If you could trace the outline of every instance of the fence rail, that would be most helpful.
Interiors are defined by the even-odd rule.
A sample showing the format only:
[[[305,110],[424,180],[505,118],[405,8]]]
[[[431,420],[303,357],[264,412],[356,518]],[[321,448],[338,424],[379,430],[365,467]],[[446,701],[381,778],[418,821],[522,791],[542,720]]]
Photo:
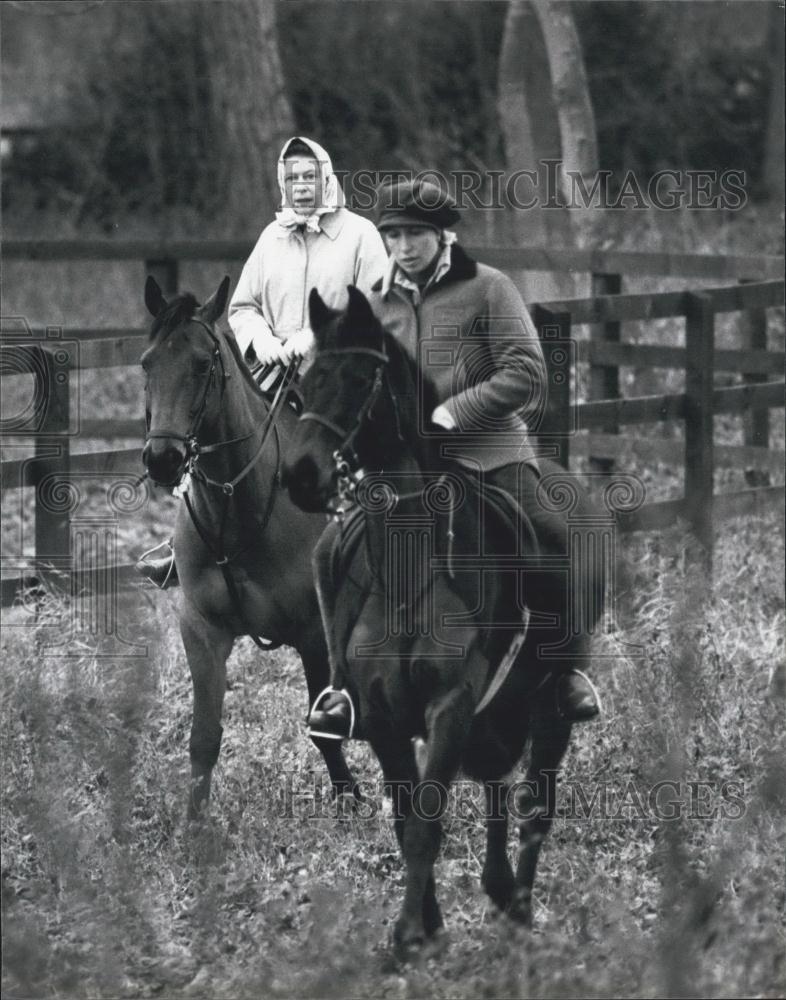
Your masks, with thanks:
[[[518,247],[503,248],[473,247],[468,252],[484,262],[504,270],[567,271],[612,274],[617,273],[632,276],[654,275],[680,277],[737,279],[741,277],[780,278],[783,272],[783,257],[768,255],[714,255]],[[152,262],[218,261],[245,260],[254,244],[254,239],[198,241],[32,240],[5,240],[1,249],[5,260],[49,261],[130,260]]]
[[[608,472],[623,453],[673,459],[677,442],[626,437],[620,430],[630,423],[682,422],[684,443],[685,497],[649,504],[618,518],[622,530],[663,529],[684,518],[690,523],[706,558],[711,554],[713,520],[756,512],[784,498],[783,486],[767,486],[716,496],[713,485],[715,464],[747,462],[774,474],[784,457],[769,450],[769,408],[784,406],[784,384],[772,378],[783,373],[784,353],[767,351],[766,310],[784,303],[783,258],[548,250],[537,248],[471,250],[477,258],[507,270],[568,270],[593,272],[593,297],[553,301],[531,306],[550,363],[550,405],[541,431],[543,440],[554,443],[567,466],[571,453],[587,455],[600,468]],[[35,426],[35,456],[2,462],[3,488],[36,487],[35,550],[56,571],[69,566],[70,526],[67,512],[42,507],[38,496],[42,483],[72,475],[140,475],[140,447],[72,454],[69,437],[142,440],[143,420],[80,420],[70,435],[69,375],[78,369],[136,365],[148,331],[134,328],[76,328],[63,330],[63,338],[79,343],[79,351],[54,363],[57,343],[47,343],[47,331],[32,331],[26,344],[17,337],[2,345],[3,374],[31,373],[49,389]],[[248,255],[252,241],[134,243],[35,241],[7,241],[3,246],[4,259],[36,261],[143,260],[169,294],[178,288],[178,261],[242,260]],[[628,366],[684,369],[685,392],[620,399],[619,369]],[[738,280],[738,284],[693,291],[622,294],[623,277],[650,274]],[[685,322],[685,347],[623,342],[624,323],[677,317]],[[715,446],[712,419],[719,413],[749,413],[750,422],[744,446]],[[742,313],[746,344],[738,349],[715,350],[715,315],[729,312]],[[571,397],[571,363],[588,362],[590,401],[575,405]],[[2,604],[9,604],[31,575],[21,579],[2,579]],[[716,388],[713,377],[716,370],[744,375],[744,385]],[[115,577],[122,584],[134,579],[129,565],[119,565]],[[574,341],[573,328],[589,324],[589,339]],[[560,352],[554,346],[568,343],[575,349]]]
[[[550,374],[552,401],[546,417],[546,429],[558,444],[560,461],[568,467],[572,440],[578,430],[595,428],[616,433],[621,425],[681,420],[684,431],[684,498],[648,505],[620,520],[627,530],[674,524],[682,516],[689,521],[699,545],[699,557],[710,566],[714,525],[716,519],[759,507],[760,503],[784,498],[784,487],[748,490],[725,496],[714,495],[714,472],[717,459],[714,438],[714,415],[726,413],[760,414],[784,405],[784,381],[759,381],[783,367],[783,353],[769,355],[761,350],[715,352],[715,316],[720,313],[749,310],[755,313],[784,303],[784,281],[766,281],[692,292],[660,293],[649,295],[605,295],[588,299],[555,301],[533,307],[549,360],[548,338],[550,333],[555,344],[569,344],[574,325],[673,317],[685,320],[685,348],[664,348],[657,345],[620,344],[618,326],[613,327],[611,343],[589,340],[578,356],[616,362],[615,369],[621,362],[685,368],[685,391],[681,393],[598,400],[571,407],[568,351],[560,351],[561,370],[552,364]],[[721,368],[743,373],[748,384],[715,388],[713,375]],[[608,447],[602,456],[590,450],[590,454],[606,472],[611,468]],[[746,444],[749,458],[756,443]],[[757,443],[767,447],[769,440]]]

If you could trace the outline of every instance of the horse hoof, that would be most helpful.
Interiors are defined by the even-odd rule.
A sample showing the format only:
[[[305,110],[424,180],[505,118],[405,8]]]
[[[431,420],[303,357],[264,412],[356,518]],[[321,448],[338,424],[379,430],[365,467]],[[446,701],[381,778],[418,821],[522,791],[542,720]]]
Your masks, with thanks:
[[[438,909],[436,913],[424,915],[424,927],[426,938],[429,942],[436,940],[440,935],[444,928],[444,922],[440,911]]]
[[[421,953],[425,940],[425,934],[421,931],[415,931],[408,927],[401,927],[398,923],[394,929],[393,940],[393,950],[397,961],[405,963],[413,960]]]
[[[507,915],[515,922],[520,925],[529,928],[532,926],[532,909],[531,890],[527,889],[519,889],[514,891],[512,899],[506,911]]]
[[[514,883],[512,875],[509,879],[501,878],[494,878],[482,879],[482,886],[486,894],[498,909],[505,912],[510,908],[513,899]]]

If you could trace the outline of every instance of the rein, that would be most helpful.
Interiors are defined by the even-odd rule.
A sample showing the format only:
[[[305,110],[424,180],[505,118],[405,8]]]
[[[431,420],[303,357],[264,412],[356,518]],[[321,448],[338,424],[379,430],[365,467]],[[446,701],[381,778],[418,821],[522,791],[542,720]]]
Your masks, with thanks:
[[[225,383],[228,378],[221,353],[219,340],[210,325],[198,318],[193,318],[189,321],[202,327],[207,333],[213,344],[213,349],[211,357],[211,365],[206,378],[200,402],[192,412],[193,419],[191,425],[185,434],[181,435],[168,430],[151,433],[148,428],[146,435],[146,441],[167,438],[182,442],[185,446],[187,465],[196,460],[200,453],[201,449],[197,439],[197,435],[206,411],[208,398],[215,376],[217,364],[221,365],[221,397],[223,397]],[[245,440],[252,435],[253,431],[241,438],[207,447],[211,450],[216,450],[225,445]]]
[[[346,511],[345,504],[351,504],[359,477],[359,460],[353,445],[365,422],[369,417],[384,385],[386,368],[389,362],[389,356],[383,351],[365,347],[343,348],[326,349],[319,352],[320,358],[329,355],[356,355],[372,357],[379,362],[375,370],[371,387],[367,396],[357,414],[354,425],[348,432],[338,424],[323,415],[313,411],[304,412],[298,419],[302,422],[314,422],[328,429],[340,442],[332,456],[337,474],[339,505],[334,514],[340,519]],[[395,412],[399,440],[401,435],[398,411],[395,401],[395,397],[391,394]]]

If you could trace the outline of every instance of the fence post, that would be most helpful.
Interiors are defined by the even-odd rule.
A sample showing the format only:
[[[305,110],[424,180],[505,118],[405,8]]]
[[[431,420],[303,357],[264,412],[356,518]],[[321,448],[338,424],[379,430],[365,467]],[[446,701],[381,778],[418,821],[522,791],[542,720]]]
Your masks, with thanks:
[[[164,295],[168,297],[177,294],[179,285],[178,261],[171,258],[162,258],[158,259],[149,259],[145,261],[145,275],[151,275],[156,280]]]
[[[35,486],[35,557],[39,564],[51,561],[56,565],[70,555],[70,513],[72,509],[70,475],[70,441],[68,436],[70,417],[69,373],[56,365],[52,350],[41,349],[42,367],[36,374],[36,378],[44,377],[45,383],[41,390],[44,403],[35,439],[36,466],[37,472]],[[54,475],[47,470],[55,461],[59,470]],[[60,453],[53,457],[53,443]]]
[[[712,568],[714,469],[713,398],[714,378],[714,315],[712,299],[707,295],[700,293],[686,293],[685,442],[685,494],[689,517],[698,546],[698,552],[688,552],[690,560],[701,564],[710,572]]]
[[[531,314],[540,338],[547,366],[547,391],[545,406],[537,431],[537,436],[556,446],[557,452],[556,460],[565,468],[569,468],[569,435],[573,428],[571,404],[571,364],[575,353],[571,339],[571,314],[566,312],[553,312],[536,304]]]
[[[589,400],[597,400],[619,398],[619,366],[591,364],[589,376]],[[622,275],[614,273],[592,273],[591,278],[591,296],[613,294],[620,294],[622,289]],[[590,340],[617,343],[621,341],[621,324],[617,321],[610,321],[600,324],[591,324],[590,329]],[[597,472],[608,473],[612,472],[615,464],[615,459],[596,457],[590,452],[590,469]],[[611,419],[600,428],[605,434],[619,434],[619,426],[617,420]]]
[[[742,333],[742,347],[748,347],[753,350],[767,350],[767,318],[766,311],[762,309],[750,309],[740,313],[740,326]],[[769,448],[770,428],[769,409],[751,409],[744,414],[745,433],[745,445]],[[769,470],[761,470],[753,466],[745,469],[745,478],[748,485],[753,487],[770,485]],[[747,383],[757,383],[766,382],[768,378],[767,374],[745,373],[742,380]],[[739,280],[741,284],[756,280],[743,278]]]

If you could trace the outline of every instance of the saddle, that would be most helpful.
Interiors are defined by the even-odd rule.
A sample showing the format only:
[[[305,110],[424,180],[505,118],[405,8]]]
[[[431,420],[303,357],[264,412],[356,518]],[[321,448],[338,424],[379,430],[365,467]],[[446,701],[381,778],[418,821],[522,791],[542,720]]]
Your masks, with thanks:
[[[529,621],[529,611],[518,606],[516,588],[504,585],[502,573],[486,581],[485,587],[491,587],[490,605],[498,619],[512,624],[505,628],[483,627],[479,637],[490,663],[486,692],[476,711],[481,711],[491,700],[505,679],[525,640]],[[478,477],[461,470],[459,474],[472,503],[483,503],[485,534],[494,538],[492,544],[484,544],[480,550],[504,554],[517,553],[523,523],[534,553],[538,551],[537,539],[531,522],[516,500],[503,489],[487,484],[481,488]],[[364,536],[364,511],[359,504],[352,507],[342,519],[328,550],[323,550],[317,562],[319,586],[323,593],[334,594],[348,579]],[[461,573],[453,574],[451,564],[453,556],[460,557],[462,552],[453,552],[452,519],[448,511],[440,515],[443,523],[437,528],[434,555],[442,558],[452,585],[458,592],[468,609],[476,606],[479,596],[476,584]],[[334,678],[343,674],[344,633],[349,634],[353,612],[343,608],[338,622],[334,610],[326,600],[322,606],[330,622],[328,642],[332,664],[339,668]],[[356,585],[362,587],[362,581],[355,580]]]
[[[461,480],[484,504],[486,516],[484,523],[487,535],[493,531],[498,548],[505,542],[511,552],[515,552],[519,542],[519,525],[523,525],[529,537],[532,552],[537,555],[539,547],[534,525],[517,500],[507,490],[488,483],[481,487],[478,478],[462,469],[458,473]],[[330,584],[335,586],[344,578],[357,551],[363,532],[363,511],[359,505],[351,507],[343,519],[341,531],[337,533],[331,552]]]

